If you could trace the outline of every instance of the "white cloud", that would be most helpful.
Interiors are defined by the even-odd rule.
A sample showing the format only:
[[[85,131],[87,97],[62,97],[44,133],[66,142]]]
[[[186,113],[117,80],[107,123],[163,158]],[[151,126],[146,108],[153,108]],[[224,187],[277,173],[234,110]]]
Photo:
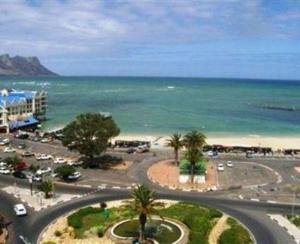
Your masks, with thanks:
[[[279,24],[284,20],[298,19],[300,13],[297,9],[290,13],[278,16],[266,15],[261,2],[257,0],[246,1],[240,0],[138,0],[109,0],[105,1],[91,0],[47,0],[30,2],[23,0],[0,0],[0,38],[2,42],[0,48],[0,52],[25,53],[32,53],[45,56],[49,55],[85,53],[101,53],[115,50],[129,43],[138,45],[144,43],[187,43],[210,39],[261,37],[267,37],[291,35],[292,30],[287,30]],[[299,31],[295,31],[292,36],[300,35]]]

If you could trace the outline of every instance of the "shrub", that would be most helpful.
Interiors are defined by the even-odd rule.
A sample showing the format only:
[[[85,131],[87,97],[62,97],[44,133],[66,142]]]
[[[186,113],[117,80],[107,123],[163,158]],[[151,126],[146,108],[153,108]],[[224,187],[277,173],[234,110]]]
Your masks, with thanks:
[[[100,238],[104,236],[104,227],[102,226],[98,226],[97,229],[97,234],[99,238],[100,236]]]
[[[57,229],[54,233],[54,234],[56,237],[60,237],[62,234],[62,232],[58,230]]]

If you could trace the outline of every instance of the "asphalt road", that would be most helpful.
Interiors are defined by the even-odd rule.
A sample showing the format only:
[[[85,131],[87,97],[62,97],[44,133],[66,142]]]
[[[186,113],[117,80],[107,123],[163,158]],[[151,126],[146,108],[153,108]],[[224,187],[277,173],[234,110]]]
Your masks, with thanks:
[[[236,218],[244,224],[253,234],[257,242],[262,244],[269,243],[271,244],[294,243],[292,238],[281,228],[270,220],[266,215],[267,212],[286,213],[290,212],[291,207],[292,206],[257,202],[251,202],[217,198],[203,194],[190,193],[177,191],[178,192],[162,189],[162,191],[157,192],[157,197],[178,200],[191,201],[208,205],[208,206],[216,208]],[[85,197],[73,200],[47,209],[39,212],[30,211],[28,217],[16,218],[11,207],[16,201],[15,199],[4,193],[0,193],[1,200],[0,205],[1,212],[5,213],[8,218],[13,221],[14,232],[11,243],[23,243],[18,237],[20,235],[25,236],[32,243],[36,243],[39,233],[52,221],[56,218],[74,209],[90,204],[99,203],[105,201],[127,198],[129,192],[126,190],[117,190],[107,189],[89,195]],[[300,213],[300,207],[295,208],[296,213]]]
[[[293,239],[288,235],[286,231],[273,222],[267,217],[267,213],[291,213],[291,206],[286,204],[273,204],[265,202],[259,202],[235,200],[222,198],[213,193],[203,193],[174,191],[163,188],[149,181],[146,174],[148,167],[160,159],[157,157],[143,160],[130,170],[128,174],[134,181],[147,184],[157,192],[157,197],[178,200],[191,201],[204,204],[218,209],[236,218],[244,224],[253,234],[257,242],[263,244],[285,244],[294,243]],[[8,220],[13,221],[9,242],[14,244],[23,243],[19,238],[20,235],[24,236],[32,243],[36,243],[39,234],[48,224],[56,218],[72,210],[89,204],[98,203],[105,201],[121,199],[128,197],[128,190],[104,189],[83,197],[51,207],[39,212],[33,212],[30,208],[28,217],[17,218],[13,211],[13,205],[18,201],[4,192],[0,192],[0,214],[4,214]],[[83,194],[93,190],[88,188],[63,184],[56,184],[56,191],[78,194]],[[7,176],[0,176],[0,185],[4,185],[16,183],[23,186],[29,187],[29,183],[26,181]],[[295,212],[300,214],[300,207],[296,207]]]

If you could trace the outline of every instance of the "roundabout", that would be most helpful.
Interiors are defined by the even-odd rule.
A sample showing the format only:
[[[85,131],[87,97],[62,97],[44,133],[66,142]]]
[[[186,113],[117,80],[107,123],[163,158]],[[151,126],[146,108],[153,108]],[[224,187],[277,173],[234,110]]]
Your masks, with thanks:
[[[154,183],[147,178],[147,171],[149,167],[157,162],[161,158],[158,157],[154,158],[147,158],[143,160],[132,169],[129,174],[136,182],[140,182],[147,185],[156,192],[157,199],[169,199],[177,201],[186,201],[206,205],[219,210],[231,216],[236,219],[246,227],[252,234],[257,243],[276,243],[280,244],[285,243],[294,243],[293,239],[280,227],[268,218],[267,213],[290,213],[291,209],[291,204],[279,204],[264,202],[256,202],[244,200],[237,200],[224,198],[219,196],[213,192],[202,193],[198,192],[187,192],[176,190],[171,190]],[[71,185],[67,186],[61,185],[57,185],[57,192],[70,192],[81,195],[82,197],[58,204],[38,212],[30,210],[29,215],[25,218],[16,218],[11,211],[9,206],[11,206],[17,201],[8,195],[2,192],[1,195],[1,208],[5,209],[13,223],[12,225],[15,232],[15,236],[12,243],[24,243],[20,238],[20,236],[26,237],[27,243],[42,243],[39,238],[41,233],[48,228],[51,223],[61,217],[71,212],[89,205],[98,204],[104,202],[127,199],[131,190],[122,187],[118,189],[110,188],[103,189],[91,188],[85,188],[78,185]],[[294,211],[299,214],[300,211],[299,206],[295,206]],[[30,186],[25,184],[26,188]]]
[[[145,239],[140,240],[141,232],[140,220],[127,208],[129,199],[119,201],[110,201],[105,204],[106,208],[102,208],[97,204],[90,205],[73,211],[61,217],[50,223],[40,236],[38,243],[107,243],[116,243],[129,244],[139,239],[141,243],[155,243],[174,244],[197,243],[208,243],[208,240],[214,240],[222,239],[224,243],[231,243],[227,240],[229,232],[232,240],[236,240],[236,243],[256,243],[256,241],[251,233],[239,222],[217,210],[201,204],[197,203],[157,199],[161,207],[157,208],[156,215],[149,217],[145,227]],[[218,243],[210,241],[211,244]],[[226,221],[224,222],[224,216]]]

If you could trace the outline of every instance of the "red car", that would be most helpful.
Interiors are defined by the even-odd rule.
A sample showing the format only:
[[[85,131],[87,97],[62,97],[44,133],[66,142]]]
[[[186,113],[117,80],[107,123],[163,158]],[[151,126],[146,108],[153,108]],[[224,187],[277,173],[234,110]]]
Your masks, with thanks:
[[[17,172],[18,171],[24,170],[28,167],[26,163],[27,162],[21,161],[19,163],[18,162],[14,168]]]

